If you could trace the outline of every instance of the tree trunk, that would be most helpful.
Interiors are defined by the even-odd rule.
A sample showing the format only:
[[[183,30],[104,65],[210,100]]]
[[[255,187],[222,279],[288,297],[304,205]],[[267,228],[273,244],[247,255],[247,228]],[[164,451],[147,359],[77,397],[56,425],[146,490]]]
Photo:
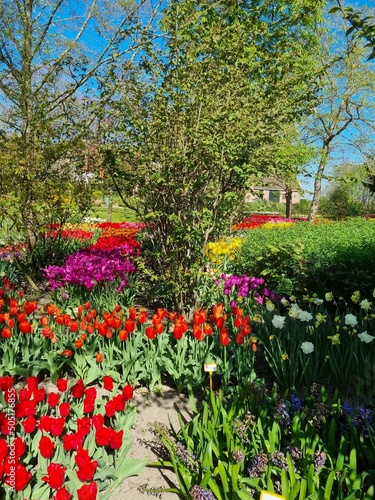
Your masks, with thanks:
[[[323,145],[321,158],[318,169],[317,174],[315,178],[314,185],[314,192],[312,201],[308,217],[308,221],[312,221],[316,218],[319,206],[321,195],[321,188],[322,178],[325,168],[327,164],[328,156],[329,143],[325,142]]]
[[[285,191],[286,201],[286,218],[291,218],[292,212],[292,192],[291,188],[287,187]]]

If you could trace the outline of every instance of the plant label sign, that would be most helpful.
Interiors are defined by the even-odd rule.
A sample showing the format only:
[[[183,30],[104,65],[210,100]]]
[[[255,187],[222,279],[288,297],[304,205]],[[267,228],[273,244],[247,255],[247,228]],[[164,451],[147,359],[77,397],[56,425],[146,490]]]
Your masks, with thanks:
[[[260,500],[271,500],[273,499],[286,500],[286,497],[274,493],[270,493],[266,491],[262,490],[261,493]]]
[[[204,371],[207,372],[213,372],[217,371],[217,364],[213,363],[205,363],[204,366]]]

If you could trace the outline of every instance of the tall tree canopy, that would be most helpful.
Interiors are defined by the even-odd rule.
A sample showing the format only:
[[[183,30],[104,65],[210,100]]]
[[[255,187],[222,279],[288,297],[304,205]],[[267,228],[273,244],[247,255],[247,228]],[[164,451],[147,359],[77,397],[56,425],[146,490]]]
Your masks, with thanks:
[[[158,282],[162,283],[167,297],[173,296],[178,309],[193,305],[195,300],[191,292],[199,274],[199,261],[208,238],[215,236],[230,222],[252,176],[261,177],[293,166],[283,158],[278,162],[277,148],[285,147],[284,134],[286,126],[291,126],[311,109],[317,94],[314,49],[316,45],[315,24],[320,14],[319,2],[286,0],[228,1],[208,1],[172,0],[164,12],[160,26],[163,33],[166,51],[160,45],[154,46],[153,51],[132,74],[127,73],[126,79],[134,79],[133,91],[118,89],[118,102],[111,102],[110,119],[102,119],[102,125],[110,123],[110,129],[104,142],[115,154],[107,164],[117,188],[124,198],[149,225],[152,236],[149,246]],[[106,84],[104,92],[113,94]],[[117,105],[117,116],[112,112]]]
[[[84,166],[85,142],[89,135],[91,115],[88,110],[90,88],[95,88],[95,74],[107,66],[114,63],[121,55],[123,64],[135,57],[142,23],[142,10],[145,0],[134,2],[95,0],[82,1],[54,0],[0,0],[0,122],[2,126],[0,144],[1,171],[0,202],[5,215],[20,223],[20,228],[27,233],[30,247],[45,223],[50,220],[51,212],[63,219],[70,213],[72,206],[85,206],[91,197],[82,194],[82,170]]]
[[[327,169],[332,163],[335,153],[340,152],[349,160],[351,155],[365,155],[371,147],[373,132],[375,125],[375,90],[374,65],[366,61],[369,51],[364,47],[361,40],[348,38],[345,34],[347,26],[337,14],[333,26],[328,23],[329,31],[325,30],[322,40],[322,50],[316,55],[322,69],[320,79],[320,89],[318,105],[304,125],[308,141],[312,141],[316,146],[316,172],[314,176],[314,189],[313,198],[308,219],[313,220],[316,216],[319,205],[323,180]]]

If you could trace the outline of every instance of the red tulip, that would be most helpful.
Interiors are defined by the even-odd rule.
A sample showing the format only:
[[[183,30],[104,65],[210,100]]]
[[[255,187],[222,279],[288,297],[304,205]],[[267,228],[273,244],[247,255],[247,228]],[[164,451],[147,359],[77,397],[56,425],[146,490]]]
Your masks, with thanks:
[[[51,458],[52,455],[54,451],[55,445],[55,443],[47,436],[42,436],[39,442],[39,449],[40,453],[43,457],[47,459]]]
[[[63,484],[65,479],[65,471],[68,469],[57,463],[50,463],[47,468],[48,475],[41,478],[43,481],[47,482],[52,489],[56,489],[60,488]]]
[[[97,498],[97,490],[98,492],[97,483],[93,482],[87,485],[86,484],[77,490],[78,500],[96,500]]]

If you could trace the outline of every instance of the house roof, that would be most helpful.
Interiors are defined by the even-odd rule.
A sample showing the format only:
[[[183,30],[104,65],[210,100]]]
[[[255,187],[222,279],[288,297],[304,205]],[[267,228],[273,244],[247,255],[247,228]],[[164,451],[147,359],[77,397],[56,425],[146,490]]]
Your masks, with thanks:
[[[297,179],[295,179],[288,183],[286,181],[276,177],[277,176],[271,176],[269,177],[265,177],[252,186],[252,190],[261,190],[265,189],[274,190],[285,190],[288,184],[292,191],[304,192]]]

